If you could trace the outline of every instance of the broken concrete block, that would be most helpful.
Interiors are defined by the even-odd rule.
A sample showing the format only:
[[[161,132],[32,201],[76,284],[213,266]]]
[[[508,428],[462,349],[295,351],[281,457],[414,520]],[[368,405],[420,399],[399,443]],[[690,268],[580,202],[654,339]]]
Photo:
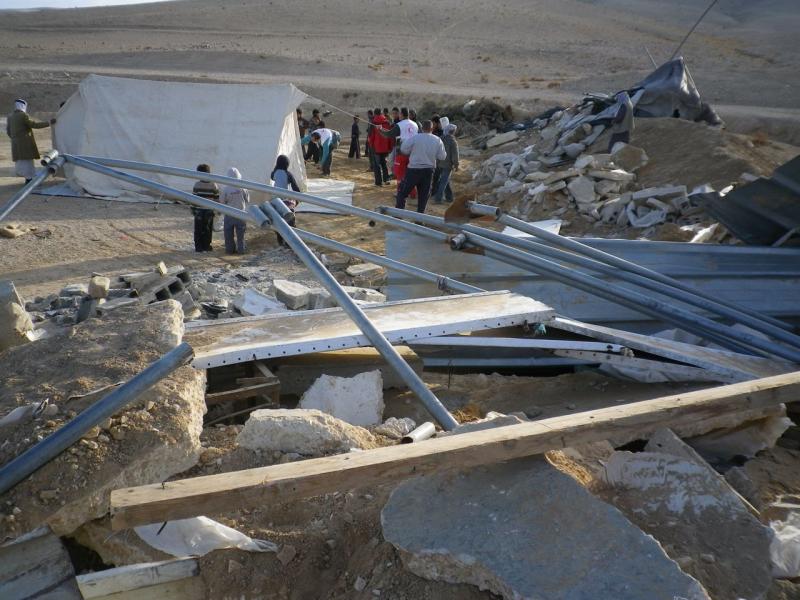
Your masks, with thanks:
[[[613,161],[616,166],[629,172],[635,172],[639,169],[647,165],[649,159],[645,151],[641,148],[621,142],[619,142],[612,147],[611,156]]]
[[[518,139],[519,135],[517,131],[512,130],[508,132],[495,135],[488,140],[487,139],[486,146],[487,148],[491,148],[499,146],[504,144],[509,143]]]
[[[124,432],[122,439],[104,435],[84,440],[48,463],[3,495],[3,500],[23,509],[15,521],[0,520],[0,539],[11,537],[47,522],[58,535],[68,535],[82,524],[107,514],[110,490],[162,481],[195,465],[201,452],[200,437],[205,409],[205,373],[185,365],[144,393],[132,404],[113,416],[114,428]],[[183,333],[183,314],[179,303],[168,301],[145,306],[119,309],[101,319],[94,319],[42,340],[8,350],[0,364],[0,414],[5,414],[23,399],[27,403],[49,401],[61,409],[50,418],[57,428],[107,394],[109,384],[126,381],[179,344]],[[35,420],[8,433],[0,450],[0,464],[4,464],[34,444],[42,423]],[[41,500],[41,490],[55,490],[56,496],[50,500]]]
[[[650,198],[669,198],[677,196],[686,196],[687,192],[686,186],[663,186],[665,187],[652,188],[648,188],[633,192],[633,200],[644,200]]]
[[[243,315],[248,316],[253,316],[287,311],[286,306],[275,298],[262,293],[253,289],[245,289],[242,293],[235,298],[232,305]]]
[[[632,227],[641,228],[646,228],[664,222],[668,214],[664,211],[658,210],[650,210],[642,206],[636,207],[635,202],[630,202],[626,207],[627,219]]]
[[[550,173],[536,171],[534,172],[528,173],[524,179],[524,181],[529,182],[538,182],[547,180],[550,175]]]
[[[616,452],[606,461],[604,472],[606,487],[597,491],[604,499],[618,508],[631,520],[667,548],[671,557],[681,562],[684,571],[698,579],[713,598],[764,598],[771,582],[769,553],[770,533],[749,511],[727,483],[705,463],[692,458],[691,449],[681,448],[682,443],[673,436],[667,440],[662,433],[650,447],[660,452],[645,451],[640,453]],[[706,567],[710,560],[715,565],[713,570]]]
[[[623,182],[632,182],[635,178],[635,174],[619,169],[614,169],[612,170],[593,170],[589,171],[588,175],[596,179],[604,179]]]
[[[574,164],[574,168],[581,170],[588,169],[592,169],[596,168],[595,159],[593,155],[580,155],[576,160]]]
[[[737,457],[754,458],[757,453],[768,448],[774,447],[777,441],[793,423],[786,415],[772,416],[742,424],[738,427],[716,430],[703,435],[687,439],[687,443],[705,459],[715,462],[725,462],[730,461]]]
[[[382,435],[391,439],[401,439],[416,428],[416,422],[412,419],[407,417],[401,418],[390,417],[383,423],[372,429],[374,433]]]
[[[617,600],[674,599],[708,600],[708,596],[697,581],[682,572],[654,539],[629,522],[619,511],[592,496],[584,487],[537,456],[464,471],[436,474],[407,481],[396,488],[380,515],[385,539],[397,548],[407,568],[419,576],[432,580],[471,584],[505,598],[554,600],[569,598],[605,598]]]
[[[565,154],[571,158],[576,158],[584,152],[586,148],[583,143],[569,143],[564,148]]]
[[[594,182],[592,179],[584,176],[579,176],[571,181],[567,186],[568,190],[575,201],[579,204],[590,204],[596,201]]]
[[[294,310],[303,308],[308,306],[310,289],[305,285],[295,282],[287,280],[276,279],[273,282],[271,290],[275,297],[288,308]]]
[[[329,454],[348,452],[351,448],[367,449],[375,446],[374,436],[364,428],[349,424],[319,410],[297,409],[261,409],[252,412],[237,438],[237,442],[240,446],[254,451],[279,452],[288,453],[292,452],[307,456],[318,456]]]
[[[370,263],[361,263],[359,264],[350,265],[346,270],[347,275],[356,278],[365,278],[369,279],[382,277],[385,272],[381,266]]]
[[[87,291],[92,298],[99,299],[108,297],[108,292],[110,288],[110,279],[107,277],[96,275],[91,278]]]
[[[566,169],[568,170],[559,171],[547,174],[548,175],[544,182],[544,183],[549,185],[565,179],[579,176],[580,172],[576,169]]]
[[[303,409],[317,409],[353,425],[366,426],[378,425],[382,422],[384,406],[382,377],[379,369],[359,374],[354,377],[346,378],[323,375],[304,393],[298,406]]]
[[[89,294],[89,288],[87,284],[79,283],[77,284],[71,284],[66,286],[59,292],[59,296],[63,297],[72,296],[84,296]]]

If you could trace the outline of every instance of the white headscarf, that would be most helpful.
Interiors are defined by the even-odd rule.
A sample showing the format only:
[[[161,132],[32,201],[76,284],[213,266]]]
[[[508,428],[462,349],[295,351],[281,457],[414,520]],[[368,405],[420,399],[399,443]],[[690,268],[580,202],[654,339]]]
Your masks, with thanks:
[[[450,123],[449,118],[445,116],[444,116],[440,118],[440,126],[443,132],[447,133],[447,128]]]
[[[229,178],[242,179],[241,174],[238,169],[234,167],[230,167],[226,174]],[[223,194],[226,194],[240,191],[241,188],[234,187],[229,185],[224,185],[222,190]]]
[[[27,107],[27,103],[25,100],[21,99],[16,99],[15,102],[15,110],[19,110],[25,112],[26,112]]]
[[[457,127],[455,124],[449,124],[449,123],[445,126],[444,130],[444,134],[447,135],[455,134]]]

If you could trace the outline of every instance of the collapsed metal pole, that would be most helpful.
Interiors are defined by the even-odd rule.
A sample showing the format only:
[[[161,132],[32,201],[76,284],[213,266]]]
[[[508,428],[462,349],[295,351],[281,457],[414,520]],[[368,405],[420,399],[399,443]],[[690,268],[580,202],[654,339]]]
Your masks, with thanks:
[[[0,223],[48,177],[55,174],[58,170],[65,162],[64,158],[59,156],[57,151],[50,151],[43,157],[41,162],[44,167],[37,172],[32,179],[13,195],[12,197],[0,211]]]
[[[770,331],[763,331],[773,336],[776,328],[790,331],[792,326],[779,320],[713,297],[695,288],[656,271],[641,266],[573,239],[556,234],[509,215],[500,208],[469,201],[468,206],[474,214],[494,217],[498,222],[538,238],[565,250],[579,254],[603,263],[666,285],[706,301],[713,303],[713,308],[706,309],[737,320],[748,316],[748,321],[738,321],[754,327],[751,323],[757,321],[771,326]],[[792,335],[790,340],[783,340],[794,345],[800,344],[800,337]]]
[[[108,176],[129,182],[179,200],[226,214],[262,226],[269,224],[282,236],[284,240],[346,313],[421,401],[440,425],[447,430],[455,428],[458,423],[376,327],[301,239],[281,215],[288,210],[283,202],[276,198],[262,205],[265,214],[255,205],[247,212],[236,209],[139,177],[118,171],[82,158],[66,155],[68,162]],[[233,178],[234,183],[241,181]]]
[[[53,459],[80,439],[87,431],[115,414],[138,398],[146,391],[180,367],[188,363],[194,354],[188,343],[182,343],[150,365],[127,382],[90,406],[62,427],[0,468],[0,494],[4,493]]]
[[[548,275],[567,284],[595,295],[672,323],[679,328],[713,340],[728,348],[741,352],[743,346],[756,349],[764,355],[775,355],[793,362],[800,362],[800,352],[775,344],[756,336],[737,331],[706,318],[659,300],[576,271],[567,270],[561,265],[467,230],[472,226],[445,224],[451,228],[461,232],[462,242],[482,248],[502,257],[515,260],[531,271]],[[404,217],[426,223],[445,223],[441,218],[394,208],[380,207],[381,212],[398,217]],[[484,229],[474,228],[483,233]]]
[[[288,210],[283,202],[276,197],[261,206],[270,220],[272,226],[329,293],[343,310],[354,322],[397,374],[401,377],[411,390],[422,402],[428,411],[441,426],[448,431],[454,429],[458,424],[450,413],[385,337],[374,325],[359,306],[349,296],[338,282],[300,238],[290,225],[283,219],[282,212]]]

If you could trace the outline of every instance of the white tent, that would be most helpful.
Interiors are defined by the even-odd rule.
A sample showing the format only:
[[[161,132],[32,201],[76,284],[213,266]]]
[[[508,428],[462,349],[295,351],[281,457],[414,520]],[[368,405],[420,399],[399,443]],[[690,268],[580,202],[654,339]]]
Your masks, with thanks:
[[[214,173],[225,174],[229,166],[237,167],[245,179],[267,182],[278,154],[286,154],[290,160],[290,168],[301,187],[305,188],[306,176],[295,111],[306,95],[291,84],[265,85],[207,84],[154,81],[90,75],[80,83],[78,91],[61,107],[53,132],[54,147],[63,153],[124,159],[195,169],[199,163],[209,163]],[[83,169],[67,166],[66,173],[71,188],[97,196],[116,197],[140,194],[144,191],[137,186]],[[146,172],[143,176],[180,189],[191,190],[194,181]]]

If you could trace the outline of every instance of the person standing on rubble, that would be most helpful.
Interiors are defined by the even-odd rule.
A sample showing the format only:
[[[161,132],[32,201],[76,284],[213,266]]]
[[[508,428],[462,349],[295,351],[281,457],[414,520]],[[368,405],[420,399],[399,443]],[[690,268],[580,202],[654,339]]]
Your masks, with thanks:
[[[406,200],[412,189],[416,189],[418,197],[417,212],[424,213],[430,193],[433,174],[437,161],[447,159],[447,154],[443,143],[440,138],[431,133],[432,129],[432,122],[428,120],[422,123],[422,131],[402,142],[400,151],[409,156],[408,166],[403,183],[396,198],[396,208],[405,209]]]
[[[246,221],[227,215],[224,216],[224,229],[225,249],[227,254],[244,254],[245,250],[245,241]],[[222,190],[221,203],[240,210],[246,211],[249,203],[249,192],[241,188],[225,185]],[[234,167],[230,167],[226,176],[237,179],[242,179],[241,174],[238,169]]]
[[[445,159],[437,161],[436,171],[439,173],[438,180],[434,177],[435,183],[433,187],[433,197],[435,205],[443,203],[443,197],[447,198],[448,202],[452,202],[453,198],[450,183],[450,178],[453,171],[457,171],[459,167],[459,152],[458,145],[455,135],[457,128],[455,124],[448,123],[445,127],[442,141],[447,155]]]
[[[17,175],[24,178],[27,185],[35,175],[34,160],[39,160],[40,156],[32,129],[46,128],[55,123],[56,119],[51,119],[49,123],[36,121],[27,114],[27,102],[22,99],[15,99],[15,110],[7,116],[6,133],[11,139],[12,159],[15,164],[15,171]]]
[[[294,176],[289,170],[289,160],[287,156],[283,155],[278,155],[275,166],[270,176],[274,186],[283,189],[291,189],[297,192],[301,191]],[[297,205],[297,200],[286,198],[280,198],[284,205],[292,212],[284,217],[289,226],[295,227],[295,209]],[[276,232],[277,240],[280,246],[286,245],[281,235]]]
[[[212,245],[214,218],[214,210],[206,209],[196,207],[192,207],[192,212],[194,216],[194,244],[196,252],[207,252],[212,251]],[[210,181],[200,180],[195,183],[192,193],[197,196],[218,202],[220,193],[219,189],[216,183]],[[207,164],[201,164],[197,166],[197,172],[211,173],[211,167]]]
[[[630,98],[627,92],[621,92],[616,96],[616,100],[619,105],[617,112],[611,122],[611,135],[608,147],[608,153],[611,153],[614,145],[619,142],[630,143],[631,133],[634,128],[634,108]]]

